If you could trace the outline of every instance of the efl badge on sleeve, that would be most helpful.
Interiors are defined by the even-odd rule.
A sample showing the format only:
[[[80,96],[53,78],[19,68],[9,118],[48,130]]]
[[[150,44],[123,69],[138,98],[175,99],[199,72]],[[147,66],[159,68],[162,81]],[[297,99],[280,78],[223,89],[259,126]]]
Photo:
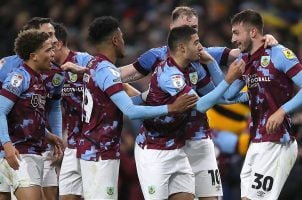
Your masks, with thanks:
[[[58,86],[63,82],[64,78],[63,76],[57,73],[56,73],[53,78],[52,81],[52,82],[54,86]]]
[[[270,56],[262,56],[261,59],[261,66],[263,67],[267,67],[269,65],[270,61]]]
[[[68,72],[69,77],[70,81],[74,83],[75,82],[76,82],[78,77],[77,74],[71,73],[73,72]]]
[[[185,86],[185,83],[181,75],[175,75],[171,76],[172,83],[174,87],[180,90]]]
[[[23,76],[19,74],[14,74],[13,77],[12,77],[10,82],[13,87],[19,87],[21,84],[23,80]]]
[[[286,48],[282,50],[283,52],[283,53],[287,59],[294,59],[295,57],[294,53],[289,49]]]
[[[198,76],[197,72],[191,72],[193,73],[189,73],[190,82],[195,85],[196,85],[198,80]]]

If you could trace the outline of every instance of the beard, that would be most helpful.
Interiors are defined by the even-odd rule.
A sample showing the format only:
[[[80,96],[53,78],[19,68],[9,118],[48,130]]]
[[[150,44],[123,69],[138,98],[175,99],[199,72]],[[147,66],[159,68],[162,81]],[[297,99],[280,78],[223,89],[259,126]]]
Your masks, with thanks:
[[[249,37],[248,39],[244,41],[241,45],[241,52],[245,53],[250,52],[250,51],[252,48],[252,41]]]

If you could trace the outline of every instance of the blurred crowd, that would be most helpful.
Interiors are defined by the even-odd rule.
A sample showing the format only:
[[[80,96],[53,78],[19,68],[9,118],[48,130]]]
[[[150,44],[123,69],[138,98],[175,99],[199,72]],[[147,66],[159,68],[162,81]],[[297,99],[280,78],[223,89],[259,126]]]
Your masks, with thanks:
[[[230,18],[238,11],[249,8],[260,11],[264,19],[265,27],[264,32],[271,34],[281,43],[294,51],[300,60],[302,60],[302,0],[255,0],[251,1],[245,0],[159,0],[48,0],[42,1],[34,0],[0,0],[0,57],[14,54],[13,49],[13,43],[17,34],[26,21],[35,16],[50,17],[55,21],[63,23],[68,29],[69,33],[68,46],[73,50],[94,53],[87,40],[87,26],[96,17],[104,15],[111,15],[120,19],[120,26],[123,32],[126,46],[126,57],[119,61],[119,65],[130,64],[142,53],[150,48],[164,45],[169,29],[170,15],[175,6],[186,5],[195,8],[199,15],[199,30],[201,41],[204,46],[226,46],[232,48]],[[248,143],[247,127],[249,116],[249,112],[246,105],[236,105],[234,106],[218,106],[209,112],[211,125],[214,129],[214,140],[217,145],[217,155],[224,184],[225,200],[234,200],[239,199],[240,173],[241,166]],[[143,199],[137,178],[133,156],[134,137],[139,128],[139,122],[126,123],[123,133],[123,138],[120,175],[120,200],[136,200]],[[302,151],[300,147],[300,157],[289,178],[280,199],[289,200],[302,199],[299,188],[302,182]],[[147,79],[135,85],[141,91],[147,89]],[[302,114],[297,114],[295,123],[302,125]],[[302,135],[302,129],[296,125],[297,131]],[[226,146],[225,141],[230,141]]]

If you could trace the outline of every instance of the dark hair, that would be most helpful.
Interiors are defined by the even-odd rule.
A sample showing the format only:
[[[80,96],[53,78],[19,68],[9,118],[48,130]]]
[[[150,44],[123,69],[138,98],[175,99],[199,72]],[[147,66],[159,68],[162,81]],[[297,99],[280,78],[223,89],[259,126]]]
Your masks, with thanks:
[[[197,30],[189,26],[185,25],[184,26],[176,27],[171,30],[168,36],[168,46],[171,51],[174,51],[177,45],[181,42],[185,42],[190,40],[192,35],[197,33]]]
[[[106,38],[106,37],[110,35],[114,32],[119,28],[119,24],[116,18],[114,18],[110,16],[102,16],[104,17],[99,17],[97,18],[90,24],[89,29],[89,40],[93,43],[98,43],[103,42]]]
[[[177,19],[181,16],[186,16],[190,18],[193,16],[199,17],[198,16],[197,12],[193,8],[185,6],[179,6],[181,7],[176,7],[172,12],[172,21],[178,20]]]
[[[231,20],[231,25],[239,24],[241,23],[250,25],[254,26],[259,30],[262,35],[263,31],[263,20],[260,14],[257,12],[253,10],[248,9],[240,12],[233,16],[233,17]]]
[[[54,28],[55,30],[55,34],[56,38],[60,41],[62,41],[63,45],[66,46],[67,44],[68,36],[68,32],[65,26],[61,23],[53,23]]]
[[[51,19],[49,18],[35,17],[31,19],[27,22],[28,23],[24,25],[22,29],[23,31],[25,30],[34,29],[38,29],[40,28],[42,24],[49,23],[53,23]]]
[[[43,44],[46,40],[50,38],[49,34],[47,33],[36,30],[30,29],[31,30],[27,30],[20,32],[15,40],[14,45],[15,46],[14,50],[17,55],[22,59],[26,61],[30,58],[30,54],[41,48]]]

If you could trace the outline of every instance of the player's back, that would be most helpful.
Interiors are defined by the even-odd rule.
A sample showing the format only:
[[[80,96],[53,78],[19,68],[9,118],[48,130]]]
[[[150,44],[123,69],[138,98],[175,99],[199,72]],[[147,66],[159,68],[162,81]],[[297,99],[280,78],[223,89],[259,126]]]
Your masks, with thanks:
[[[98,159],[101,154],[102,159],[114,159],[119,158],[119,147],[121,131],[122,130],[123,114],[115,104],[111,101],[110,96],[116,92],[117,87],[122,87],[122,83],[113,83],[121,80],[110,80],[112,86],[108,87],[104,90],[101,89],[96,82],[96,73],[100,70],[106,69],[118,73],[116,67],[108,60],[101,56],[97,56],[89,62],[88,67],[89,68],[88,73],[84,74],[83,80],[84,84],[83,120],[82,135],[80,140],[78,149],[82,159],[87,160],[93,160]],[[95,149],[89,154],[86,150],[91,149],[91,146],[95,146]],[[106,74],[102,74],[102,76],[107,76]],[[106,85],[107,81],[102,84]]]

